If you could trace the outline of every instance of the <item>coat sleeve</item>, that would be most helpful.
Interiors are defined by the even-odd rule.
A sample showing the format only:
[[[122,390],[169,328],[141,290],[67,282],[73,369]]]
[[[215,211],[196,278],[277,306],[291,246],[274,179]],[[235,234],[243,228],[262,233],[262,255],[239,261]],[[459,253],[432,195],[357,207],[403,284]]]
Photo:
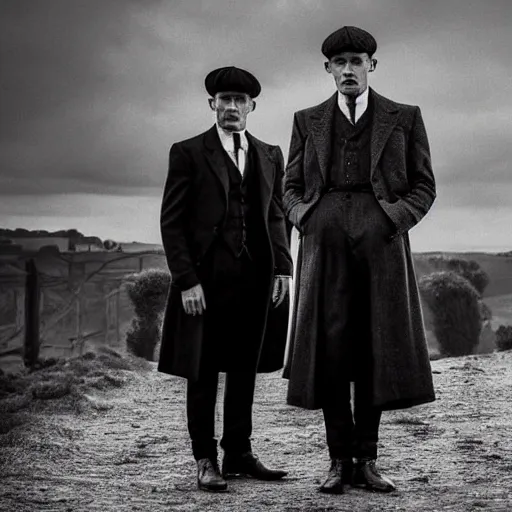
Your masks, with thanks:
[[[408,193],[400,198],[397,202],[388,205],[387,211],[391,219],[397,228],[398,234],[407,231],[417,224],[428,212],[436,197],[436,187],[431,162],[429,143],[420,108],[416,107],[409,140],[407,159],[407,175],[410,189]]]
[[[274,275],[291,276],[293,272],[292,268],[293,266],[290,251],[290,243],[289,230],[287,226],[287,221],[283,209],[282,197],[284,169],[284,160],[282,152],[280,148],[276,146],[274,152],[274,159],[276,167],[275,179],[273,189],[273,193],[270,204],[269,213],[269,229],[274,256]]]
[[[172,281],[180,290],[185,290],[199,284],[190,253],[186,229],[186,218],[189,202],[192,179],[193,165],[189,157],[180,144],[174,144],[170,150],[168,174],[165,185],[161,209],[160,222],[162,240],[169,269],[171,273]]]
[[[304,161],[305,137],[301,131],[298,114],[296,113],[294,118],[287,165],[284,180],[284,189],[283,204],[285,212],[293,226],[300,230],[300,224],[307,207],[303,202],[303,197],[305,188],[304,179]]]

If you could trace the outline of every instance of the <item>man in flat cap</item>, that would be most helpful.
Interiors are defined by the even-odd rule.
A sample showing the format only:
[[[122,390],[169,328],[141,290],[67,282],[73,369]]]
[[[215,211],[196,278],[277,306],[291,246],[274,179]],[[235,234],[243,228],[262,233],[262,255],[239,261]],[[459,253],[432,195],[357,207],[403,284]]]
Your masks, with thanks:
[[[251,451],[252,410],[256,373],[277,371],[283,367],[289,313],[288,282],[293,270],[282,202],[283,156],[280,148],[261,141],[246,131],[247,115],[254,110],[261,88],[257,79],[247,71],[234,67],[213,70],[204,81],[210,97],[209,104],[216,117],[215,125],[200,135],[172,145],[161,211],[161,233],[172,282],[165,313],[158,371],[187,378],[187,419],[193,454],[197,462],[198,487],[203,490],[222,491],[227,489],[226,478],[242,475],[264,480],[276,480],[286,476],[286,471],[267,469]],[[221,474],[218,467],[214,424],[219,372],[225,372],[223,435],[219,445],[225,450]]]
[[[323,410],[331,466],[326,480],[319,490],[326,493],[341,494],[346,483],[386,493],[395,489],[394,483],[376,468],[378,433],[382,411],[413,406],[435,400],[420,303],[407,232],[420,221],[431,207],[436,195],[427,136],[419,107],[392,102],[368,87],[368,73],[374,72],[377,62],[373,57],[378,44],[369,33],[356,27],[344,27],[327,37],[322,46],[326,71],[333,76],[338,91],[326,101],[295,114],[285,178],[283,204],[289,219],[299,232],[299,250],[290,343],[284,376],[289,378],[287,403],[304,408]],[[351,407],[351,385],[353,381],[353,411]]]

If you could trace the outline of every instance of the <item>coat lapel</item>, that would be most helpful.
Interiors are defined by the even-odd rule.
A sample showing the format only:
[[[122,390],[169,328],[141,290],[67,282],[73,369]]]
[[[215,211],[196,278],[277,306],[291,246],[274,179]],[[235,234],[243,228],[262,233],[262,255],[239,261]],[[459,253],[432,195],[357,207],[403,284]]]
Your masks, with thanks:
[[[249,143],[255,151],[259,169],[255,172],[259,172],[260,194],[262,203],[263,211],[266,215],[269,206],[274,178],[274,167],[272,159],[268,152],[267,147],[260,141],[253,136],[248,131],[246,133]]]
[[[227,206],[229,187],[229,176],[224,154],[224,150],[220,141],[215,124],[211,129],[206,132],[204,141],[206,149],[205,156],[213,172],[217,177],[224,191],[225,200]]]
[[[381,96],[371,89],[369,90],[372,97],[374,108],[371,141],[371,174],[372,176],[382,153],[385,144],[398,120],[398,109],[393,102]]]
[[[313,143],[316,151],[321,173],[325,183],[328,173],[328,167],[331,155],[331,138],[334,110],[337,100],[337,92],[332,96],[316,108],[310,116],[311,122],[311,131],[313,138]]]

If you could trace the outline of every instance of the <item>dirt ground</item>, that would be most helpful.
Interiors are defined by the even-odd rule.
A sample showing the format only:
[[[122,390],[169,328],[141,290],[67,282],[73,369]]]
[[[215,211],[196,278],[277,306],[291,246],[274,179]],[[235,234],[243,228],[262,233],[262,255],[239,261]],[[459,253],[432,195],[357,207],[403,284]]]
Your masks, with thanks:
[[[432,363],[438,400],[434,403],[407,410],[384,413],[381,435],[379,467],[397,482],[398,490],[385,496],[351,488],[343,496],[324,496],[315,490],[324,478],[329,464],[321,412],[300,410],[285,405],[286,381],[277,373],[258,377],[254,411],[253,448],[263,462],[289,471],[289,476],[279,483],[244,480],[230,481],[228,493],[218,495],[197,491],[195,470],[186,430],[184,381],[157,373],[153,364],[151,371],[134,374],[128,386],[89,397],[98,410],[81,414],[37,415],[29,424],[20,426],[0,436],[0,511],[95,511],[110,512],[133,511],[284,511],[415,511],[512,511],[512,355],[511,351],[489,355],[439,360]],[[217,413],[219,428],[222,409],[219,404]]]

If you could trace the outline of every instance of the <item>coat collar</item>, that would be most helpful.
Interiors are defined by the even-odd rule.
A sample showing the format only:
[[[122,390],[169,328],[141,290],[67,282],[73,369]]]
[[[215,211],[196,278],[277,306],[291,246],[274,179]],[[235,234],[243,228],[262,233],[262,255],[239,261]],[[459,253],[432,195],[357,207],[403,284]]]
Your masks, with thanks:
[[[384,147],[392,131],[398,120],[398,115],[399,109],[396,103],[382,96],[370,89],[370,93],[373,101],[373,119],[371,141],[371,163],[370,170],[372,176],[382,153]]]
[[[215,124],[205,134],[204,139],[204,143],[206,150],[205,154],[212,170],[219,180],[225,192],[226,203],[227,201],[229,186],[229,176],[224,154],[224,150],[220,141],[218,133]],[[262,200],[271,194],[274,172],[273,160],[267,145],[252,135],[249,131],[245,132],[249,143],[249,147],[254,149],[260,177],[261,195]]]
[[[229,189],[229,179],[228,170],[223,152],[224,152],[215,124],[205,133],[204,140],[204,144],[206,149],[205,154],[208,162],[213,172],[219,180],[225,193],[226,203]]]
[[[332,126],[335,109],[337,106],[337,97],[338,93],[336,92],[328,99],[310,111],[311,129],[313,141],[322,175],[325,181],[328,174],[328,169],[331,159],[332,141],[331,143]],[[371,171],[372,175],[382,152],[384,146],[397,122],[398,105],[394,102],[380,95],[370,88],[370,94],[374,109],[372,123],[371,148]]]

